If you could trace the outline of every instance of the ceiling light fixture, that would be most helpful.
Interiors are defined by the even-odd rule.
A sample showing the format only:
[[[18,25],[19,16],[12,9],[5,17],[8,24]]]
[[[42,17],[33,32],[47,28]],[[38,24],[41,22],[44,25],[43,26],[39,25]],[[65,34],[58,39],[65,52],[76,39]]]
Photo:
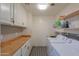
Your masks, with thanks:
[[[48,4],[37,4],[37,8],[41,10],[46,10],[48,6]]]

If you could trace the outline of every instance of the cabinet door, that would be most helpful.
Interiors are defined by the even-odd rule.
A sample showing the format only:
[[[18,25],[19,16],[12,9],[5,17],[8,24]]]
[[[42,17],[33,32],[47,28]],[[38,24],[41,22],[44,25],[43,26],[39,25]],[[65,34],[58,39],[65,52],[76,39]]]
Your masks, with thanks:
[[[14,19],[15,23],[13,24],[17,25],[21,25],[21,16],[22,18],[20,8],[19,4],[14,4]]]
[[[22,53],[20,48],[17,52],[16,50],[16,53],[12,56],[22,56]]]
[[[22,25],[26,27],[27,27],[27,17],[28,17],[26,12],[25,11],[24,7],[23,9],[22,16],[23,14],[22,21]],[[28,20],[29,20],[29,19],[28,18]]]
[[[26,51],[25,55],[28,56],[29,56],[28,44],[26,48],[25,47]]]
[[[15,4],[14,9],[14,15],[15,25],[24,26],[25,28],[26,24],[26,13],[24,7],[23,8],[22,4]]]
[[[23,13],[21,4],[15,4],[14,7],[14,17],[15,25],[17,25],[22,26],[23,22]]]
[[[30,41],[27,41],[22,48],[22,56],[29,56],[31,49]]]
[[[22,48],[22,56],[26,56],[27,54],[27,46],[25,44]]]
[[[11,4],[9,3],[1,3],[0,6],[0,21],[3,21],[1,22],[11,24],[10,14],[11,10]]]
[[[31,43],[31,39],[30,38],[28,45],[29,54],[30,54],[32,47]]]
[[[32,48],[30,39],[27,43],[27,50],[28,56],[30,53]]]

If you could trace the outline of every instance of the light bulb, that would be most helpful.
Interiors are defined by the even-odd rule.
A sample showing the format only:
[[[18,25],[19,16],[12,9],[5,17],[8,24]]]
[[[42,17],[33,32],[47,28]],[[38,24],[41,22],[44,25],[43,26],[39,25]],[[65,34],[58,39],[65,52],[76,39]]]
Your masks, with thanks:
[[[37,5],[38,9],[42,10],[46,10],[48,6],[48,4],[39,4]]]

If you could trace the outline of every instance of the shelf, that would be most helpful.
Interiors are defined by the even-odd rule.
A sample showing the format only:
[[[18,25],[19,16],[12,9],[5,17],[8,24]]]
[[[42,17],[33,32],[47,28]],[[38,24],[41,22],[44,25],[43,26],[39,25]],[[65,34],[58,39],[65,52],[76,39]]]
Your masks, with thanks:
[[[62,28],[64,29],[61,28],[59,29],[55,29],[56,32],[65,33],[70,33],[79,34],[79,28]]]
[[[65,15],[65,19],[66,19],[79,15],[79,10],[76,11],[71,13],[66,16]]]

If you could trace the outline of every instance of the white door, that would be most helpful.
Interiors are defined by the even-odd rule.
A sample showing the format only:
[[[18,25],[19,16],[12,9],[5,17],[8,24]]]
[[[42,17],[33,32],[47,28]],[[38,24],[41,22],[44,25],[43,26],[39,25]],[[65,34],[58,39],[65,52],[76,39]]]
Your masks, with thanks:
[[[10,3],[1,3],[0,6],[0,21],[4,22],[5,23],[11,23],[11,21],[10,17],[11,7]]]

